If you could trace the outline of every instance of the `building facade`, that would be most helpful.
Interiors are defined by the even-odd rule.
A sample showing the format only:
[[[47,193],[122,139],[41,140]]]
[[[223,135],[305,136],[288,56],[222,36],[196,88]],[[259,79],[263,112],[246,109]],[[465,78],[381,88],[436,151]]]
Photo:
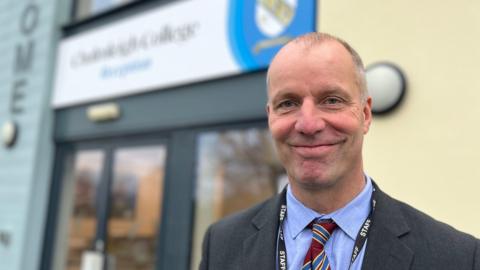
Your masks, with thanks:
[[[479,130],[475,120],[480,111],[476,65],[480,60],[476,49],[480,43],[480,21],[474,12],[480,5],[469,1],[450,3],[403,1],[397,2],[333,0],[317,1],[155,0],[39,0],[18,2],[8,0],[1,2],[0,33],[3,41],[0,45],[0,124],[2,139],[0,156],[0,270],[127,269],[196,269],[199,261],[201,240],[208,225],[220,218],[268,198],[284,186],[287,179],[275,153],[267,127],[265,111],[265,72],[271,58],[279,47],[293,37],[309,31],[325,31],[344,38],[358,50],[367,66],[383,61],[394,62],[405,72],[408,84],[406,98],[398,109],[387,115],[375,117],[365,145],[365,168],[383,190],[466,232],[480,236],[477,194],[480,187],[477,180],[480,145],[475,143]]]

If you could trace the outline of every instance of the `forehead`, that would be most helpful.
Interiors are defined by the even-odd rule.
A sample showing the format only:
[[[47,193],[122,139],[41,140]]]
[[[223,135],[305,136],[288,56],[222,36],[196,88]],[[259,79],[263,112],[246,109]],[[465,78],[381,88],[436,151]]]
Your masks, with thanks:
[[[273,92],[287,88],[297,88],[301,87],[316,88],[328,85],[348,89],[356,89],[356,68],[352,58],[348,51],[339,42],[327,40],[317,44],[290,43],[280,50],[271,63],[268,73],[269,80],[268,85],[269,99]]]

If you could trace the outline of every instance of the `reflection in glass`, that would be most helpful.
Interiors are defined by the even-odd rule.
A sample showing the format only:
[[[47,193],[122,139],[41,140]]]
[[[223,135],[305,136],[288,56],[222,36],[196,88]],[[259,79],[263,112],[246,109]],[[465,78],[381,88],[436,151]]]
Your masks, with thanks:
[[[83,19],[109,10],[119,6],[127,4],[131,2],[137,1],[139,0],[75,0],[76,4],[75,17],[76,20]]]
[[[155,265],[156,233],[159,227],[162,197],[165,160],[166,151],[164,146],[136,147],[118,149],[114,155],[113,181],[111,187],[110,211],[109,215],[107,253],[113,257],[114,270],[153,270]]]
[[[96,215],[97,191],[101,178],[104,160],[104,152],[97,150],[89,150],[87,151],[81,151],[76,154],[73,171],[74,191],[73,198],[74,196],[73,211],[70,220],[68,244],[68,253],[66,265],[66,269],[71,270],[76,270],[80,269],[80,263],[82,252],[91,248],[96,230],[97,222]]]
[[[279,180],[284,179],[284,170],[277,158],[271,137],[268,131],[264,129],[247,129],[249,130],[205,133],[198,138],[198,156],[197,181],[194,235],[192,251],[192,269],[197,269],[199,263],[203,236],[208,226],[212,223],[227,215],[251,206],[268,198],[279,190]]]

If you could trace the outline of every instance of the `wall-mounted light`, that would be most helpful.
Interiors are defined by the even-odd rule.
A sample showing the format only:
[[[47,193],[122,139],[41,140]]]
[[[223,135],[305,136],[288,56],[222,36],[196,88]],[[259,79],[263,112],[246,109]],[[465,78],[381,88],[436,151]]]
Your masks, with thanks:
[[[120,108],[118,104],[114,103],[103,103],[105,104],[100,104],[91,106],[87,108],[87,117],[90,121],[95,122],[101,122],[112,121],[118,119],[120,116]]]
[[[12,121],[6,121],[2,126],[1,131],[2,137],[2,141],[5,147],[12,147],[15,143],[17,137],[18,131],[16,123]]]
[[[401,103],[405,95],[406,89],[406,79],[404,74],[400,68],[394,64],[385,62],[379,62],[369,65],[366,69],[366,80],[369,93],[372,98],[372,112],[375,114],[384,114],[392,111]]]

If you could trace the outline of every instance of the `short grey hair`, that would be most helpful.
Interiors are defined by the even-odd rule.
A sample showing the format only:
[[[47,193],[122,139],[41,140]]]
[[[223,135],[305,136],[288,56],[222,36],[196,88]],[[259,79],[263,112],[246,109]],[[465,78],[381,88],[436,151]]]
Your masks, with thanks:
[[[342,39],[338,37],[334,36],[330,34],[318,32],[311,32],[292,39],[284,46],[288,46],[290,44],[301,44],[308,47],[312,47],[321,44],[326,41],[334,41],[340,43],[349,53],[352,58],[354,64],[356,68],[356,82],[359,89],[361,93],[361,98],[364,103],[368,97],[368,92],[365,75],[365,68],[362,60],[359,54],[355,50],[352,46]],[[267,72],[267,89],[269,84],[269,69]]]

